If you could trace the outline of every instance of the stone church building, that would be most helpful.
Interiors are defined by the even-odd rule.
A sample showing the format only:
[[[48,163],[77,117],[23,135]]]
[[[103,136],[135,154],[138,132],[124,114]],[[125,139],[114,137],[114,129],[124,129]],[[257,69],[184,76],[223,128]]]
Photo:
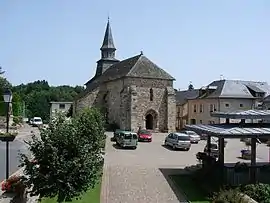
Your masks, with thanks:
[[[121,129],[137,131],[139,127],[157,131],[175,131],[176,111],[175,91],[173,85],[174,78],[147,58],[143,53],[121,61],[117,59],[115,54],[116,50],[109,21],[108,21],[102,46],[101,47],[101,59],[97,61],[96,75],[86,83],[86,89],[84,93],[78,97],[74,103],[74,111],[75,113],[86,107],[98,107],[104,110],[107,122],[111,124],[115,122]]]

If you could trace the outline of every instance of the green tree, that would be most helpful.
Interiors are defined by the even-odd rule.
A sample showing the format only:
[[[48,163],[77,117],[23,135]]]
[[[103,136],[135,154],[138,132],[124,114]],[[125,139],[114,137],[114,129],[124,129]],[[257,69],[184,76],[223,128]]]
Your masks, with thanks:
[[[104,144],[105,137],[104,130],[104,122],[100,113],[95,109],[86,109],[84,112],[73,119],[68,120],[62,115],[57,116],[55,120],[50,123],[48,128],[40,131],[40,140],[34,135],[32,141],[28,142],[29,148],[33,155],[35,162],[31,161],[26,155],[21,154],[21,166],[25,166],[26,177],[24,181],[30,189],[32,185],[31,195],[40,195],[40,198],[47,197],[57,197],[58,202],[70,201],[74,198],[79,197],[82,193],[95,186],[101,174],[103,164],[102,151]]]

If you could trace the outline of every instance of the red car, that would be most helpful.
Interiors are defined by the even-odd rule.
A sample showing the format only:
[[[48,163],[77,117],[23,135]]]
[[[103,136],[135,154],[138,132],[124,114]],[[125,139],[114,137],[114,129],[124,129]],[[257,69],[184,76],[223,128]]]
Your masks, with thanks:
[[[137,134],[138,134],[138,140],[141,141],[146,141],[151,142],[152,140],[152,136],[151,132],[150,132],[146,130],[139,130]]]

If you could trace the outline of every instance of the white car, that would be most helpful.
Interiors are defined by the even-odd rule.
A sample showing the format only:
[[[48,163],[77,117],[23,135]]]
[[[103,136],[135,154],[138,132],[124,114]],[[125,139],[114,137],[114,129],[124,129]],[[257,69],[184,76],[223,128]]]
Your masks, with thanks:
[[[32,125],[37,127],[43,125],[43,122],[41,118],[39,117],[34,117],[33,120]]]
[[[165,139],[164,145],[167,146],[171,146],[174,150],[177,149],[182,149],[187,151],[190,150],[191,145],[190,141],[190,137],[188,135],[180,133],[170,133]]]
[[[201,139],[199,135],[193,131],[182,131],[184,132],[180,132],[188,135],[189,135],[190,139],[191,144],[192,143],[196,143],[197,144]]]

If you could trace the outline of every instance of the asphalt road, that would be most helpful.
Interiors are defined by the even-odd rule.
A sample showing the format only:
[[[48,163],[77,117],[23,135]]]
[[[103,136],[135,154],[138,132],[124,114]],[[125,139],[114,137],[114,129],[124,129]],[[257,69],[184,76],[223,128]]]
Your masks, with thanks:
[[[20,164],[19,159],[20,161],[19,153],[29,154],[29,152],[26,145],[23,140],[27,140],[26,139],[31,137],[31,132],[32,130],[37,131],[37,129],[33,129],[33,128],[27,125],[26,126],[20,129],[19,128],[19,133],[15,140],[13,142],[9,142],[9,175],[13,174],[15,172],[19,169],[18,165]],[[6,169],[6,143],[0,141],[0,182],[5,179]]]

